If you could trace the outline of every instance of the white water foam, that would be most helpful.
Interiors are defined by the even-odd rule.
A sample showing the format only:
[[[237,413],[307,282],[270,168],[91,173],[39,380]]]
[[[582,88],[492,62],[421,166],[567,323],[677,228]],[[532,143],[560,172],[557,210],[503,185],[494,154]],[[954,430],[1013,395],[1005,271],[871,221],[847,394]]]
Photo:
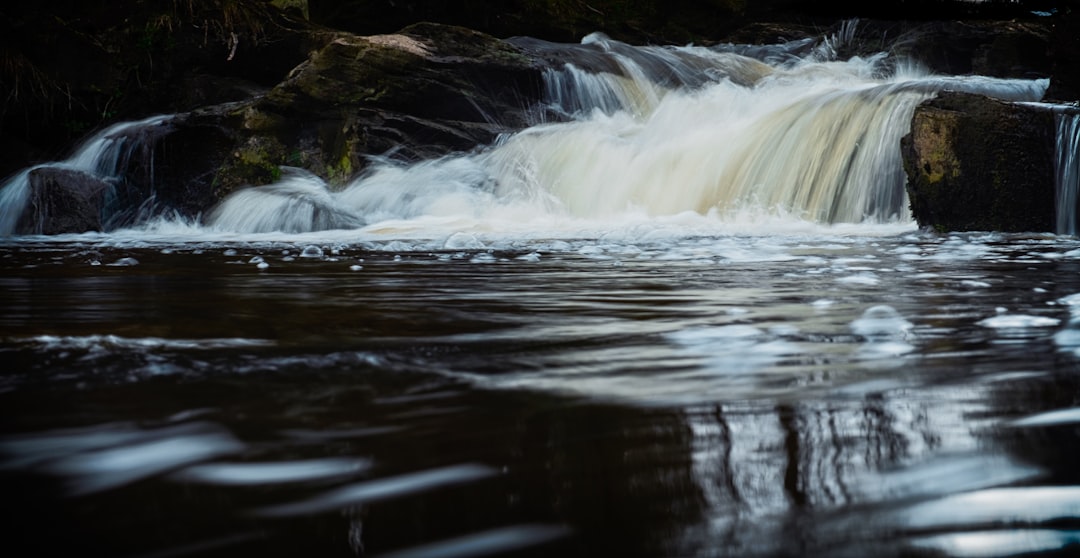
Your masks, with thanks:
[[[1055,161],[1056,185],[1056,233],[1061,234],[1077,235],[1080,231],[1077,220],[1077,210],[1080,205],[1080,113],[1067,113],[1056,111],[1055,118],[1057,130],[1057,148]]]
[[[0,236],[12,235],[29,201],[31,187],[30,176],[33,171],[44,168],[57,168],[84,172],[103,179],[116,179],[132,150],[138,147],[138,142],[129,141],[132,132],[140,129],[159,126],[168,122],[170,117],[157,115],[137,121],[114,124],[93,135],[74,150],[73,154],[66,160],[39,165],[21,171],[0,185]]]
[[[795,63],[773,65],[738,54],[695,48],[635,47],[594,37],[591,44],[600,42],[622,74],[589,73],[570,65],[547,75],[549,102],[554,109],[575,118],[569,122],[536,125],[479,152],[401,167],[385,161],[338,192],[314,176],[291,177],[279,184],[237,192],[210,215],[210,225],[215,231],[247,234],[274,231],[298,233],[353,226],[353,221],[367,222],[366,232],[401,235],[433,227],[449,233],[480,230],[552,233],[570,226],[608,230],[630,221],[703,217],[726,224],[748,223],[758,233],[776,222],[822,224],[910,224],[899,145],[916,104],[944,89],[978,92],[1012,100],[1038,101],[1048,81],[932,76],[910,69],[888,71],[882,57],[822,62],[821,52]],[[671,70],[661,80],[659,67]]]
[[[522,239],[638,238],[728,234],[877,234],[883,226],[893,233],[912,229],[898,144],[918,103],[942,90],[969,91],[1015,101],[1039,101],[1049,81],[929,75],[916,64],[880,56],[835,60],[835,47],[851,37],[853,21],[842,33],[813,47],[802,43],[769,47],[635,47],[594,34],[583,41],[605,71],[585,71],[571,62],[546,74],[547,107],[571,120],[558,123],[540,123],[476,152],[406,165],[381,160],[344,188],[332,187],[315,175],[287,167],[280,183],[237,191],[211,212],[203,224],[162,219],[108,235],[111,239],[230,240],[325,239],[344,242],[402,242],[416,250],[447,249],[463,233],[488,248]],[[11,234],[29,192],[14,182],[0,192],[0,233]],[[100,144],[121,133],[118,127],[97,135],[68,162],[105,168]],[[153,125],[160,118],[130,125]]]

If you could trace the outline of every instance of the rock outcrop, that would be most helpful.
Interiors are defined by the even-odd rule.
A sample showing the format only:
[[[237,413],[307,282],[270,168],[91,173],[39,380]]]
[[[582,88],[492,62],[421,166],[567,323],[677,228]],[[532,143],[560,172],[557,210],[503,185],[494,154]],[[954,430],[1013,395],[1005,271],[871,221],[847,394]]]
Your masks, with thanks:
[[[405,161],[426,159],[490,143],[501,133],[518,130],[532,123],[530,113],[539,101],[542,89],[539,63],[511,45],[487,35],[463,28],[432,24],[417,24],[390,35],[367,36],[341,35],[317,51],[284,80],[245,110],[243,127],[253,140],[274,143],[265,157],[267,164],[301,166],[335,183],[350,179],[363,169],[369,155],[386,155]]]
[[[111,185],[99,177],[83,171],[52,167],[31,170],[28,176],[30,189],[27,209],[16,224],[15,232],[21,234],[47,234],[75,233],[102,230],[102,208],[106,202],[106,193],[111,190]]]
[[[942,231],[1051,232],[1055,231],[1055,128],[1053,112],[1046,107],[1002,102],[976,95],[948,92],[920,105],[914,114],[911,131],[901,142],[912,214],[920,225]]]
[[[1037,78],[1051,75],[1051,59],[1046,55],[1051,43],[1051,24],[1048,18],[1023,21],[902,21],[868,20],[849,25],[846,33],[842,25],[834,26],[834,35],[841,39],[839,50],[840,57],[860,56],[867,57],[885,51],[895,58],[915,61],[932,72],[944,75],[979,75],[1008,78]]]
[[[162,160],[182,173],[174,186],[194,183],[210,205],[239,187],[269,183],[281,178],[281,167],[300,167],[336,184],[355,178],[375,156],[410,162],[468,150],[492,142],[499,134],[518,130],[530,124],[541,94],[541,63],[506,42],[468,29],[432,24],[415,24],[395,34],[364,37],[346,34],[335,35],[275,87],[250,101],[209,107],[183,115],[172,122],[176,131],[162,144]],[[180,159],[171,155],[184,150],[169,147],[181,143],[198,150]],[[184,213],[206,209],[207,204],[188,204]],[[182,202],[186,195],[177,195],[172,206]]]
[[[545,62],[504,41],[467,29],[435,24],[417,24],[391,35],[359,36],[335,32],[277,85],[246,100],[208,106],[169,117],[166,126],[155,126],[144,132],[136,126],[125,132],[132,149],[125,152],[114,175],[96,176],[92,172],[33,171],[32,206],[16,228],[17,233],[38,232],[56,233],[94,231],[125,225],[149,212],[197,219],[236,188],[266,184],[280,179],[284,168],[300,167],[338,185],[356,177],[375,156],[411,163],[492,143],[499,134],[515,131],[535,122],[542,91],[541,72]],[[71,218],[58,218],[64,208],[73,212]],[[96,179],[101,188],[86,187]]]

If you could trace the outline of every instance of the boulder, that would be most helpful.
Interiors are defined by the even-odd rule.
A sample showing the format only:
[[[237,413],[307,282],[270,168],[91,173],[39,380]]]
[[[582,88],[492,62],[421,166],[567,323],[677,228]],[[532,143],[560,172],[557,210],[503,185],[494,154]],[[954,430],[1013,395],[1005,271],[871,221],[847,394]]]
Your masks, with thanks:
[[[920,105],[914,113],[910,132],[901,143],[912,215],[921,226],[948,231],[1055,232],[1055,116],[1049,108],[1028,104],[1007,103],[972,94],[947,92]]]
[[[151,185],[156,212],[169,212],[187,218],[196,219],[207,212],[231,189],[222,181],[230,177],[237,181],[258,183],[271,182],[281,176],[277,166],[261,165],[247,166],[233,154],[244,139],[240,129],[241,117],[236,113],[243,110],[247,103],[235,103],[214,106],[176,116],[170,124],[171,132],[155,143],[152,151],[153,175]]]
[[[1048,18],[1021,21],[972,20],[968,21],[852,20],[836,23],[830,30],[831,42],[841,59],[857,56],[867,57],[884,51],[895,59],[906,59],[916,61],[933,73],[945,75],[979,75],[1014,78],[1041,78],[1051,75],[1051,62],[1046,53],[1050,46],[1051,24]]]
[[[106,201],[106,196],[113,186],[99,177],[82,171],[50,166],[30,170],[29,175],[29,200],[26,208],[16,224],[15,232],[19,234],[46,234],[77,233],[103,230],[102,209]]]
[[[125,129],[127,147],[113,175],[98,178],[110,181],[109,199],[94,196],[84,187],[92,177],[76,173],[54,173],[38,181],[34,200],[41,198],[33,226],[41,229],[39,216],[52,215],[51,233],[109,229],[154,214],[169,213],[194,220],[236,189],[280,180],[283,167],[300,167],[338,185],[354,178],[375,156],[412,162],[491,144],[499,134],[512,132],[536,122],[542,91],[542,60],[505,41],[468,29],[436,24],[415,24],[395,34],[362,37],[345,33],[328,33],[326,42],[276,86],[261,94],[231,80],[209,79],[202,85],[206,98],[239,99],[169,116],[167,126]],[[75,212],[71,219],[55,218],[63,207]]]
[[[367,165],[371,156],[385,156],[411,162],[490,144],[499,134],[515,131],[535,122],[534,112],[542,93],[541,62],[505,41],[465,28],[433,24],[417,24],[390,35],[362,36],[340,34],[294,69],[285,80],[254,102],[245,110],[243,128],[248,137],[236,157],[262,160],[265,164],[300,166],[337,184],[351,179]]]

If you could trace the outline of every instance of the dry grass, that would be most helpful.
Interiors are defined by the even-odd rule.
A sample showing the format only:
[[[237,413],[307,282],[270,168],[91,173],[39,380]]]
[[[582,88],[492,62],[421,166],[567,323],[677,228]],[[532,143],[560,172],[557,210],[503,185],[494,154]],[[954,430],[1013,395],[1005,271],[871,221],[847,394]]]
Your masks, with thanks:
[[[222,42],[234,47],[236,42],[242,39],[255,42],[264,41],[271,30],[268,26],[275,20],[272,10],[266,2],[258,0],[172,0],[173,8],[171,12],[158,17],[155,24],[164,30],[173,31],[186,23],[203,29],[205,40]]]

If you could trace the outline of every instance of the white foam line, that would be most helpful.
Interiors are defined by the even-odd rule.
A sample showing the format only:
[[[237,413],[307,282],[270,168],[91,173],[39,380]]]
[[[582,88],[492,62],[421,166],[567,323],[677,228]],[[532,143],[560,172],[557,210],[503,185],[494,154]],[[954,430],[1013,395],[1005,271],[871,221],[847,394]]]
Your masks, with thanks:
[[[253,515],[264,517],[286,517],[319,513],[367,502],[397,498],[446,486],[480,480],[496,475],[496,470],[487,466],[476,464],[462,464],[348,485],[303,501],[258,509],[254,511]]]

